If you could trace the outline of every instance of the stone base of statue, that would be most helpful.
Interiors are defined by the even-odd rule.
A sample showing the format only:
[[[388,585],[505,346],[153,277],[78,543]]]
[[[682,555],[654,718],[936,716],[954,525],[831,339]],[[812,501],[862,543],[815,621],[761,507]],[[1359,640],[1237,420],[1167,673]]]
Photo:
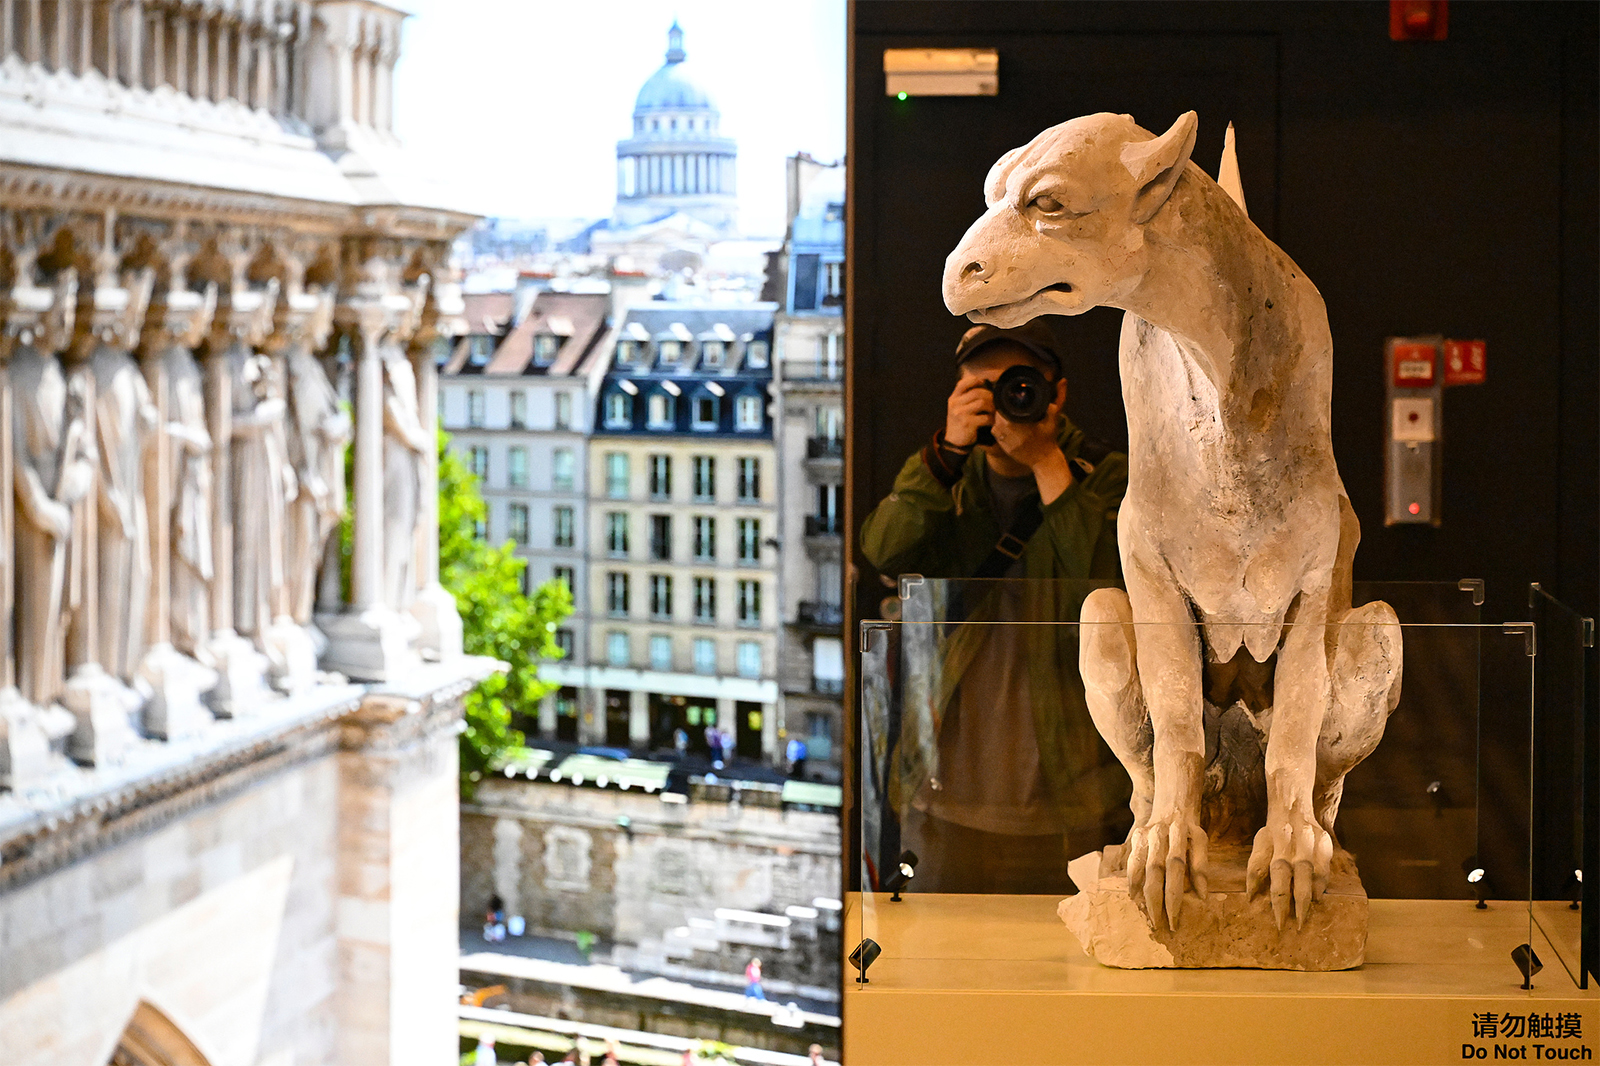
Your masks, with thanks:
[[[336,672],[356,681],[392,681],[415,670],[422,662],[412,643],[417,634],[417,622],[412,618],[384,607],[375,607],[358,612],[318,616],[317,625],[329,642],[321,663],[323,670]]]
[[[27,702],[14,687],[0,691],[0,787],[18,791],[29,787],[47,775],[51,767],[51,738],[37,709]]]
[[[172,740],[199,733],[215,718],[206,702],[207,696],[219,683],[219,672],[179,652],[170,643],[149,648],[140,666],[140,678],[149,685],[150,695],[143,709],[142,723],[145,734],[163,740]]]
[[[454,597],[438,583],[434,582],[418,592],[409,610],[421,627],[417,642],[418,649],[426,659],[441,660],[460,656],[464,651],[463,625]]]
[[[273,686],[283,693],[293,695],[316,684],[320,676],[318,665],[319,645],[317,639],[287,616],[280,616],[269,626],[264,640],[270,665],[269,670]]]
[[[97,665],[81,666],[67,681],[60,701],[76,720],[76,728],[68,739],[67,754],[79,764],[99,766],[115,762],[140,738],[135,724],[144,702],[141,696]]]
[[[233,718],[245,714],[276,696],[267,683],[267,659],[252,642],[231,630],[215,633],[206,647],[214,663],[218,678],[207,699],[213,714],[219,718]]]
[[[1191,891],[1184,896],[1177,931],[1152,931],[1144,901],[1130,898],[1126,874],[1113,848],[1109,861],[1099,851],[1082,856],[1069,864],[1069,875],[1081,891],[1059,904],[1058,914],[1089,955],[1101,964],[1121,968],[1251,968],[1314,971],[1346,970],[1363,964],[1368,924],[1368,899],[1351,856],[1341,849],[1334,854],[1329,885],[1322,899],[1313,904],[1302,928],[1290,918],[1281,932],[1276,928],[1267,896],[1247,900],[1244,887],[1249,848],[1215,846],[1208,857],[1208,895],[1204,901]]]

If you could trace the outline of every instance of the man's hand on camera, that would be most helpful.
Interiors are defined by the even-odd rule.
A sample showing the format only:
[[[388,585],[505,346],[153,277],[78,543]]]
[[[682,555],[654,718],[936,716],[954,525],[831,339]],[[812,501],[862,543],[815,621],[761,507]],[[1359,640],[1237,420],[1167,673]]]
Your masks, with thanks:
[[[1039,490],[1042,504],[1052,503],[1072,482],[1070,468],[1056,438],[1059,412],[1064,401],[1064,388],[1058,392],[1058,400],[1051,405],[1045,418],[1035,423],[1013,423],[1001,416],[993,417],[993,432],[997,446],[1011,459],[1032,471]]]
[[[947,401],[947,418],[944,437],[946,443],[956,448],[965,449],[975,445],[979,428],[994,425],[993,395],[982,378],[969,374],[963,374]]]

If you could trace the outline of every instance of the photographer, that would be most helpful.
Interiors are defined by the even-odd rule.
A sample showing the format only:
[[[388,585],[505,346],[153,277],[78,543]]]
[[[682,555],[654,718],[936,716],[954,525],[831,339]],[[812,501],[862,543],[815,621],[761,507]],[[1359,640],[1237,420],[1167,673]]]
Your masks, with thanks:
[[[974,587],[964,622],[1073,622],[1092,578],[1108,584],[1120,577],[1114,517],[1126,487],[1127,457],[1092,442],[1062,414],[1068,386],[1053,337],[1042,321],[1015,328],[973,327],[955,350],[960,377],[947,402],[945,427],[901,469],[892,492],[862,523],[861,544],[865,557],[885,576],[1018,579]],[[902,822],[902,843],[918,854],[916,888],[944,892],[1067,892],[1066,859],[1117,839],[1115,820],[1126,815],[1127,784],[1089,718],[1077,669],[1077,626],[970,625],[956,627],[942,638],[940,674],[928,708],[906,707],[888,785],[889,800]]]

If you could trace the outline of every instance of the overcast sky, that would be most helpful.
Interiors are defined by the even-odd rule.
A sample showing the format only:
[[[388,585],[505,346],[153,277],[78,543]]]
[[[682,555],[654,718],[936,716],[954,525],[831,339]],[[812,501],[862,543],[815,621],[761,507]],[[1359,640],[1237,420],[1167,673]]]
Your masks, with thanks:
[[[423,152],[468,209],[500,217],[609,216],[616,196],[615,143],[630,134],[633,100],[644,81],[664,63],[667,29],[676,17],[684,30],[689,66],[721,110],[721,132],[738,140],[741,229],[748,235],[775,236],[783,230],[784,158],[801,150],[830,161],[844,154],[845,0],[399,0],[415,16],[407,20],[395,88],[396,130],[408,145]]]

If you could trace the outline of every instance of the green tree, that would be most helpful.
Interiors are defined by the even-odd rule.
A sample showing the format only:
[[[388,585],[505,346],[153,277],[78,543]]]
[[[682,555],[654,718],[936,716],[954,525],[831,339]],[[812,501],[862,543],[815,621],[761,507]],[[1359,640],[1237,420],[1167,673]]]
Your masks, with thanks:
[[[441,584],[454,595],[463,622],[465,651],[470,654],[495,657],[509,664],[509,670],[485,680],[465,698],[465,729],[460,735],[461,794],[470,800],[482,775],[500,758],[524,745],[524,734],[510,726],[512,711],[527,713],[555,686],[538,678],[539,660],[560,658],[562,653],[555,639],[556,627],[572,612],[572,595],[565,583],[553,580],[540,585],[530,597],[521,594],[521,574],[526,562],[516,557],[509,541],[497,547],[478,537],[479,524],[486,521],[487,509],[472,471],[447,447],[448,435],[439,433],[439,520]]]

